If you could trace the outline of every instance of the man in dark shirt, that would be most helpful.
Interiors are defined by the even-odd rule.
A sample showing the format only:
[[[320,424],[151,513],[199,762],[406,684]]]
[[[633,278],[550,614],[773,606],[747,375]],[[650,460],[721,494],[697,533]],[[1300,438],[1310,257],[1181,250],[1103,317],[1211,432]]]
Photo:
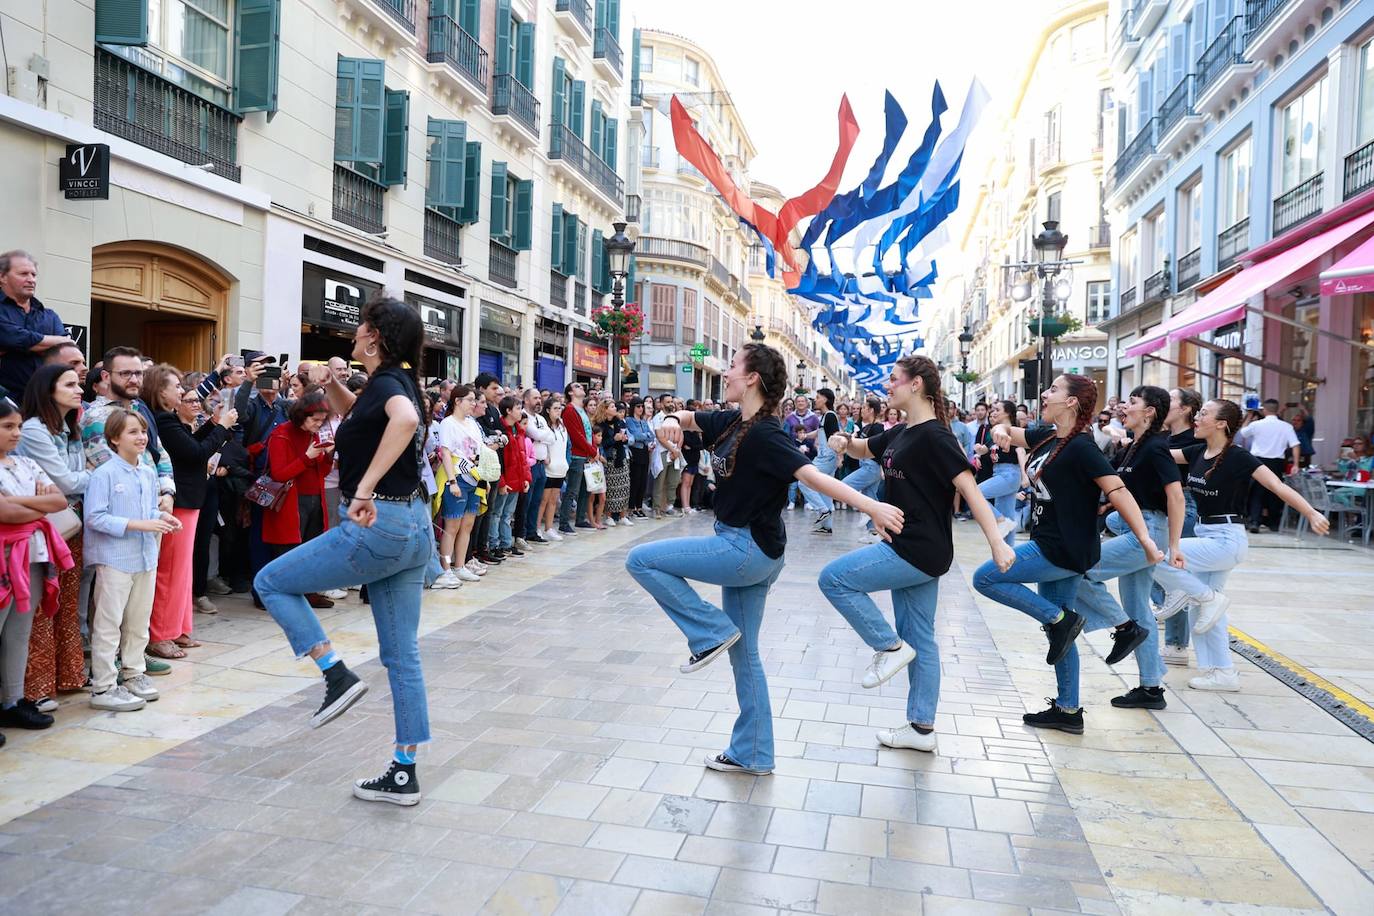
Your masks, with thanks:
[[[0,370],[0,384],[16,402],[21,400],[29,379],[40,364],[43,352],[55,347],[75,343],[68,335],[61,319],[55,312],[46,308],[35,296],[37,281],[37,262],[27,252],[16,250],[0,254]]]

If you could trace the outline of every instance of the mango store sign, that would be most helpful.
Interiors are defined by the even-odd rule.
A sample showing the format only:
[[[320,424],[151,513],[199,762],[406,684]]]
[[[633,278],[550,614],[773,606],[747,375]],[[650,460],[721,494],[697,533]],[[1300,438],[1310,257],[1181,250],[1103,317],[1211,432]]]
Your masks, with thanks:
[[[1084,368],[1105,368],[1107,362],[1108,348],[1103,344],[1076,345],[1057,346],[1053,348],[1052,357],[1054,365]]]

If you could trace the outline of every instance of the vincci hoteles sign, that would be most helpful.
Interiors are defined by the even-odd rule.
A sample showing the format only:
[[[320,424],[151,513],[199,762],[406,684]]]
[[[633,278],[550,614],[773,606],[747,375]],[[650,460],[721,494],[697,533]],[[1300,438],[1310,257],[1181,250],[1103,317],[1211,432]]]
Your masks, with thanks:
[[[1069,344],[1054,346],[1052,353],[1052,358],[1055,365],[1060,366],[1087,368],[1106,368],[1108,349],[1105,344]]]

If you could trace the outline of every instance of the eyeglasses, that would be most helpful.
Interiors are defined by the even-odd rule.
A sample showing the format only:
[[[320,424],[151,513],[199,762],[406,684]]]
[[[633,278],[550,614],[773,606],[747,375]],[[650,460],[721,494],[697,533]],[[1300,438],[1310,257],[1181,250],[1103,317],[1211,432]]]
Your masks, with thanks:
[[[130,379],[144,376],[144,370],[140,369],[135,370],[123,370],[111,373],[111,374],[124,379]]]
[[[193,396],[191,397],[185,397],[181,399],[180,403],[186,405],[197,405],[200,403],[199,398]]]

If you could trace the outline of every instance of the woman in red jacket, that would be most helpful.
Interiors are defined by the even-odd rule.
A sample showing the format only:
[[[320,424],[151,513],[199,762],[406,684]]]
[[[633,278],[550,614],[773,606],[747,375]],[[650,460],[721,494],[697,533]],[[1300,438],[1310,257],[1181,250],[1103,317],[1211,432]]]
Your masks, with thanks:
[[[519,495],[529,490],[532,480],[526,445],[523,409],[520,399],[507,394],[499,403],[502,426],[507,439],[502,456],[502,471],[498,485],[497,505],[492,519],[489,550],[499,557],[522,557],[525,553],[514,546],[513,518]]]
[[[329,405],[323,392],[314,390],[293,402],[288,412],[288,422],[280,425],[272,432],[267,441],[268,471],[273,480],[292,484],[277,510],[263,512],[263,543],[268,545],[274,559],[294,547],[323,533],[329,525],[323,503],[324,480],[333,463],[333,441],[320,442],[318,437],[321,427],[329,415]],[[308,594],[307,599],[313,608],[333,607],[333,601],[318,594]]]

